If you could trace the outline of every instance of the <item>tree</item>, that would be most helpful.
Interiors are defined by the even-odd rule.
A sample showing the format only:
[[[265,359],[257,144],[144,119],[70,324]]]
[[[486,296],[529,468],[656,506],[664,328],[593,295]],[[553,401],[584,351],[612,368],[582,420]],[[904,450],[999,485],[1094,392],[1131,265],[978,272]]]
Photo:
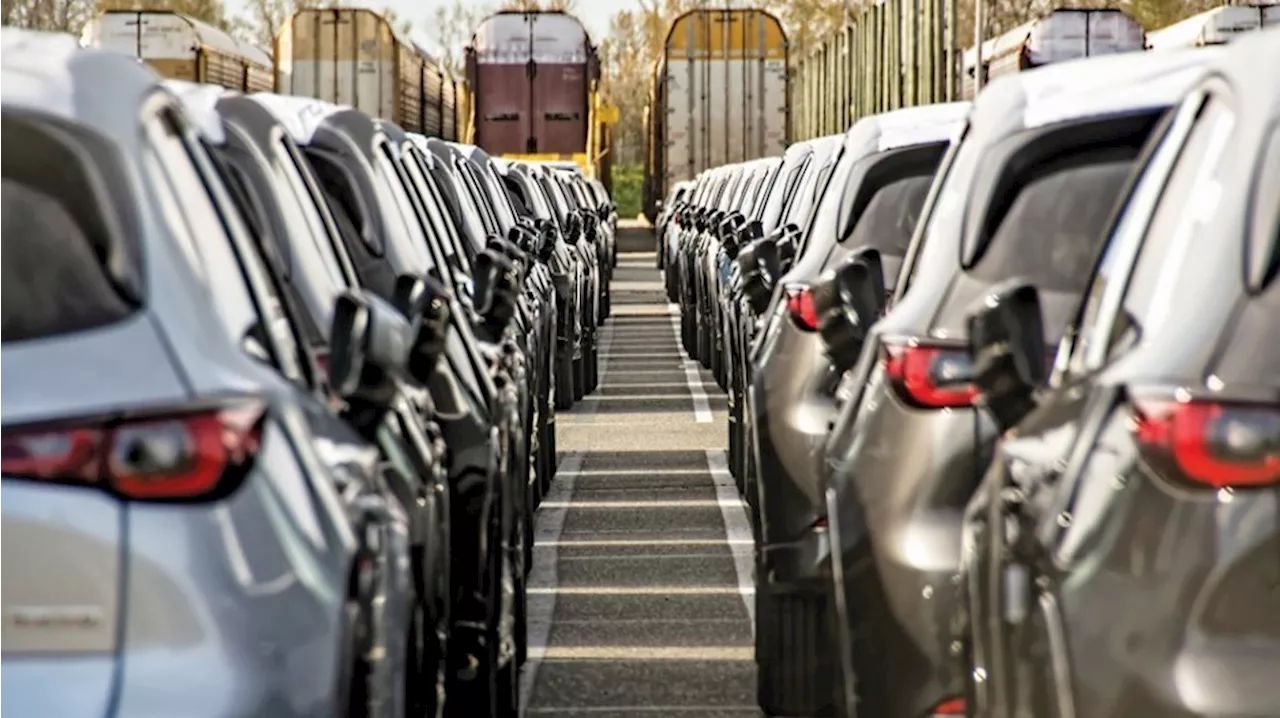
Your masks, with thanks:
[[[493,12],[493,7],[487,4],[468,3],[463,0],[454,0],[453,5],[437,8],[434,15],[434,39],[443,55],[439,60],[456,76],[462,77],[465,71],[464,62],[464,49],[469,42],[476,27],[487,16]]]
[[[92,0],[1,0],[0,5],[0,20],[4,25],[39,30],[78,33],[93,15],[94,7]]]

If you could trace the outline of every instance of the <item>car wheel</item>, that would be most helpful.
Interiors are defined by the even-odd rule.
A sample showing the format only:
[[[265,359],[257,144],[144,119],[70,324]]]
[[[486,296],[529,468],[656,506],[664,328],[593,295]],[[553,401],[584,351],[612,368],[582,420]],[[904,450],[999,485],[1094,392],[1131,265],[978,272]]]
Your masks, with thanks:
[[[724,354],[713,330],[709,339],[709,364],[709,368],[712,372],[717,384],[721,389],[725,389],[725,383],[723,378],[724,362]]]
[[[406,703],[415,715],[436,716],[444,692],[443,684],[445,675],[442,657],[435,630],[421,604],[415,600],[410,620],[410,633],[407,650],[409,654],[406,660],[405,685]]]
[[[597,391],[599,380],[599,364],[600,360],[598,347],[593,345],[590,349],[590,357],[587,364],[588,380],[587,389],[588,393]]]
[[[828,615],[826,594],[815,592],[776,592],[757,589],[756,597],[756,621],[757,700],[762,710],[769,716],[835,716],[835,694],[837,670],[832,652],[826,623]]]
[[[697,325],[697,335],[698,359],[704,369],[711,369],[711,361],[712,343],[711,339],[713,332],[704,317],[700,316]]]
[[[690,309],[686,306],[681,308],[681,338],[682,344],[687,355],[692,359],[696,358],[696,329],[694,318]]]
[[[554,404],[556,411],[568,410],[574,404],[575,390],[574,383],[575,374],[573,361],[568,359],[556,361],[557,371]]]
[[[575,402],[579,401],[586,395],[587,389],[587,374],[586,370],[587,358],[587,350],[584,346],[581,356],[573,361],[573,383],[574,389],[573,396]]]

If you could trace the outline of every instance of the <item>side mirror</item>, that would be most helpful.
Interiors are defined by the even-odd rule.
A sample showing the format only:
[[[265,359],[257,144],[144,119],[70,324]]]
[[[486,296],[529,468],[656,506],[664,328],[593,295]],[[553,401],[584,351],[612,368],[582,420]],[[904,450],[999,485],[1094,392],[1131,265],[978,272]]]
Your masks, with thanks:
[[[757,271],[762,273],[762,279],[771,295],[773,288],[781,277],[776,241],[766,238],[757,242],[753,245],[757,264]]]
[[[402,274],[397,278],[393,292],[393,304],[408,320],[412,328],[416,324],[416,331],[412,340],[407,365],[408,373],[419,383],[426,384],[437,367],[439,358],[445,351],[451,313],[446,287],[435,278],[418,276],[413,274]]]
[[[536,248],[536,253],[539,259],[544,262],[549,262],[555,253],[556,247],[556,236],[554,227],[548,224],[542,228],[538,235],[538,240]]]
[[[852,368],[863,345],[868,330],[883,314],[886,303],[882,262],[879,252],[873,249],[863,249],[856,252],[837,268],[815,284],[813,292],[820,333],[826,345],[828,357],[839,372]]]
[[[511,243],[527,251],[536,245],[536,233],[532,231],[528,228],[520,225],[513,225],[506,234],[506,240]]]
[[[405,374],[410,352],[411,340],[408,320],[389,303],[368,292],[347,290],[341,293],[335,301],[330,338],[329,376],[331,385],[339,395],[350,403],[368,408],[384,409],[390,406],[398,389],[398,382]]]
[[[772,291],[767,278],[761,268],[757,254],[757,248],[761,246],[762,242],[755,242],[741,249],[736,259],[740,270],[743,292],[752,311],[757,315],[762,315],[768,308],[771,298]]]
[[[779,271],[780,275],[788,272],[793,267],[797,247],[793,237],[789,235],[784,235],[776,240]]]
[[[512,261],[522,275],[529,257],[522,248],[515,243],[506,240],[494,234],[488,239],[487,248],[495,250]]]
[[[1015,425],[1035,407],[1034,393],[1047,379],[1048,368],[1045,361],[1045,342],[1040,297],[1037,289],[1026,281],[1013,280],[988,292],[968,317],[969,352],[973,361],[974,382],[980,391],[979,403],[990,411],[1002,432]]]
[[[474,265],[476,276],[475,306],[484,326],[490,333],[492,338],[499,337],[517,313],[519,297],[519,283],[514,265],[508,258],[491,249],[486,249],[477,255]]]

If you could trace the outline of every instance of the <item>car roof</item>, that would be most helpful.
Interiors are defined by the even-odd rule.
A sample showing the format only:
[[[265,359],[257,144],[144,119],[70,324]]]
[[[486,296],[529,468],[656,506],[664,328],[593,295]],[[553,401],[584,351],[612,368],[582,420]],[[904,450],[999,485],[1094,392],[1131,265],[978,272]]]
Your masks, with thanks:
[[[1000,135],[1078,119],[1159,109],[1176,104],[1187,90],[1206,70],[1208,63],[1221,54],[1223,48],[1198,48],[1190,50],[1155,53],[1130,53],[1080,59],[995,78],[975,100],[973,116],[1002,129]]]
[[[908,146],[949,140],[970,109],[970,102],[952,102],[925,105],[894,110],[862,118],[851,126],[844,138],[844,145],[847,150],[857,150],[864,153],[881,152]]]
[[[125,146],[126,151],[136,149],[142,142],[129,138],[138,120],[137,108],[152,93],[162,88],[159,76],[135,58],[114,51],[80,48],[75,38],[70,35],[4,27],[0,32],[3,56],[0,60],[0,84],[2,101],[8,108],[24,108],[79,122],[91,117],[92,124],[110,123],[111,127],[105,129]]]
[[[271,93],[253,93],[247,97],[269,110],[279,123],[285,128],[296,143],[305,145],[310,143],[317,129],[328,119],[345,111],[354,111],[348,106],[335,104],[319,99]]]
[[[235,94],[221,86],[188,82],[182,80],[166,79],[162,81],[164,87],[170,90],[181,102],[188,118],[207,142],[220,145],[225,142],[226,135],[221,116],[217,109],[217,103],[225,96]]]
[[[1280,117],[1280,93],[1274,72],[1259,71],[1261,67],[1280,68],[1280,26],[1249,33],[1233,41],[1211,65],[1210,70],[1227,78],[1235,91],[1235,101],[1247,112],[1258,112],[1270,118]]]

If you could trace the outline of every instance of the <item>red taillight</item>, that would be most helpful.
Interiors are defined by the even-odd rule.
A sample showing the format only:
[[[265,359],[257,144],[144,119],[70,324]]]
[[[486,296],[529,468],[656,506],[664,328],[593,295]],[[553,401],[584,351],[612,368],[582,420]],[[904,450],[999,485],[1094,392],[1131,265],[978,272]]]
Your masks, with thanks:
[[[977,388],[972,382],[973,364],[965,348],[925,344],[915,341],[889,341],[884,342],[883,364],[885,373],[902,400],[918,408],[933,409],[972,406],[977,396]]]
[[[130,499],[155,500],[193,499],[222,493],[231,488],[226,480],[241,477],[259,449],[264,405],[251,399],[205,408],[75,422],[62,422],[3,430],[3,475],[44,481],[99,486]]]
[[[797,327],[805,331],[816,331],[818,327],[818,317],[813,295],[811,288],[805,285],[794,285],[786,288],[785,293],[786,310]]]
[[[1208,400],[1165,398],[1136,398],[1133,402],[1135,419],[1134,434],[1148,460],[1155,468],[1189,482],[1214,488],[1267,486],[1280,483],[1280,406],[1217,402]]]
[[[932,716],[962,716],[966,714],[966,701],[962,698],[953,698],[938,704],[932,711]]]

